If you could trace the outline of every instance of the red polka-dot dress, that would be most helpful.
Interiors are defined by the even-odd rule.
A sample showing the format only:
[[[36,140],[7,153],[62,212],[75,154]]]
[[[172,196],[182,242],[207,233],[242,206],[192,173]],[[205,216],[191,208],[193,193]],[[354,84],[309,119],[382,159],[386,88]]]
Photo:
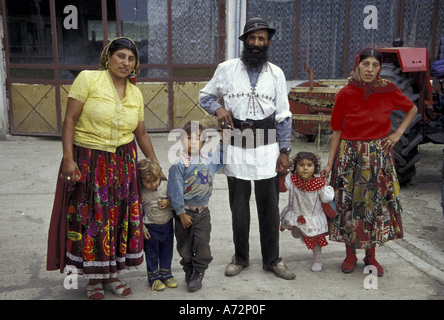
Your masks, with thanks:
[[[326,180],[319,177],[315,177],[311,180],[307,181],[300,179],[296,172],[285,177],[285,185],[289,192],[288,205],[282,210],[280,215],[281,219],[281,229],[290,229],[295,226],[301,231],[303,239],[307,247],[312,250],[316,246],[322,247],[328,245],[325,235],[328,231],[328,222],[321,203],[327,203],[333,200],[334,196],[334,191],[332,187],[327,185]]]

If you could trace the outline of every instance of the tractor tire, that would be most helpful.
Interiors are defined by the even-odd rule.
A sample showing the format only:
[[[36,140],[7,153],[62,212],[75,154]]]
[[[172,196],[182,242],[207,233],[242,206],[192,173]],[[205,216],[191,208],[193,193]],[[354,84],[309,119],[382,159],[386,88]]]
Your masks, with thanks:
[[[420,158],[418,146],[423,140],[423,135],[421,134],[419,122],[422,117],[419,113],[415,118],[393,149],[393,153],[395,162],[395,167],[398,179],[401,185],[404,185],[410,182],[412,178],[416,173],[416,168],[415,164]],[[401,91],[417,106],[419,95],[415,92],[414,83],[414,79],[408,77],[392,64],[383,64],[381,73],[381,77],[390,80],[396,84]],[[391,133],[395,132],[405,117],[405,113],[396,109],[391,115],[391,124],[392,128]]]
[[[414,175],[416,174],[416,168],[415,166],[416,162],[420,160],[420,156],[418,146],[424,138],[420,132],[420,128],[418,124],[422,117],[421,115],[417,114],[411,125],[404,133],[400,140],[396,144],[393,149],[393,153],[395,162],[395,167],[399,181],[401,185],[409,183]],[[402,111],[394,110],[391,115],[392,132],[396,131],[406,115]]]
[[[441,169],[441,204],[443,212],[443,217],[444,215],[444,161]]]

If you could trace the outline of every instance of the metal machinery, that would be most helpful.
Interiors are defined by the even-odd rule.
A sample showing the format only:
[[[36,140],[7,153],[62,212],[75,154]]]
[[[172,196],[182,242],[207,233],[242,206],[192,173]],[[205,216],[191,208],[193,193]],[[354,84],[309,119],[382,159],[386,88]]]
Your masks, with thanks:
[[[405,185],[416,173],[415,163],[419,160],[418,144],[430,142],[437,144],[444,144],[444,92],[433,89],[430,83],[428,50],[424,48],[393,47],[377,49],[383,54],[383,62],[381,76],[394,82],[415,104],[418,108],[418,114],[399,142],[395,146],[393,150],[395,159],[395,165],[400,183]],[[293,129],[300,133],[307,135],[311,140],[323,131],[330,130],[330,118],[334,103],[335,94],[339,89],[347,84],[347,79],[335,80],[323,80],[313,81],[313,68],[305,68],[309,75],[309,81],[291,89],[289,95],[290,108],[293,114]],[[400,111],[394,111],[391,116],[393,132],[398,127],[404,117],[404,113]]]

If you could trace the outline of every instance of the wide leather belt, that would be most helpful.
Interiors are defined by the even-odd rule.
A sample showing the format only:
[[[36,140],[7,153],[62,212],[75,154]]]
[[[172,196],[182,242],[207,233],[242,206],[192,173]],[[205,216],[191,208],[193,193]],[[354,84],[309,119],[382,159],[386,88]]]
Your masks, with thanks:
[[[275,113],[274,113],[267,118],[260,120],[254,120],[248,119],[244,120],[240,120],[233,118],[234,129],[236,129],[232,131],[231,141],[231,145],[244,148],[256,148],[260,146],[265,145],[272,144],[277,142],[276,132],[275,117]]]

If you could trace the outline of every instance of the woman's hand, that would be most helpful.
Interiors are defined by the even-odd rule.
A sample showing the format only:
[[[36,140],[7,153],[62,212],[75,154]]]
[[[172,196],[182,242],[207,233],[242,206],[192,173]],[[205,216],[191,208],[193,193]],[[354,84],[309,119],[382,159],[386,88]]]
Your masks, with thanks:
[[[400,125],[398,127],[396,131],[390,134],[384,138],[382,140],[382,149],[385,150],[391,150],[394,146],[401,138],[405,131],[410,125],[416,116],[417,114],[417,108],[414,104],[411,109],[408,111]]]
[[[66,182],[72,183],[76,183],[81,177],[81,173],[77,165],[74,160],[73,143],[73,138],[75,129],[75,125],[79,118],[82,112],[83,108],[83,103],[77,100],[72,98],[68,98],[67,109],[66,108],[65,119],[63,124],[62,133],[63,161],[62,171],[59,177]]]
[[[67,159],[63,159],[63,164],[60,177],[62,179],[66,182],[69,183],[77,183],[80,179],[82,175],[77,165],[74,160],[70,159],[66,160]]]
[[[320,174],[320,178],[321,177],[325,179],[329,179],[328,178],[332,169],[332,165],[328,164],[327,164],[323,170],[321,170]]]
[[[402,137],[396,132],[395,132],[391,134],[382,139],[382,149],[390,151],[400,139]]]
[[[333,130],[330,145],[330,149],[329,153],[328,162],[324,169],[320,172],[320,176],[325,179],[329,179],[328,178],[329,175],[332,170],[335,159],[336,152],[339,146],[341,139],[341,132],[343,131]]]

